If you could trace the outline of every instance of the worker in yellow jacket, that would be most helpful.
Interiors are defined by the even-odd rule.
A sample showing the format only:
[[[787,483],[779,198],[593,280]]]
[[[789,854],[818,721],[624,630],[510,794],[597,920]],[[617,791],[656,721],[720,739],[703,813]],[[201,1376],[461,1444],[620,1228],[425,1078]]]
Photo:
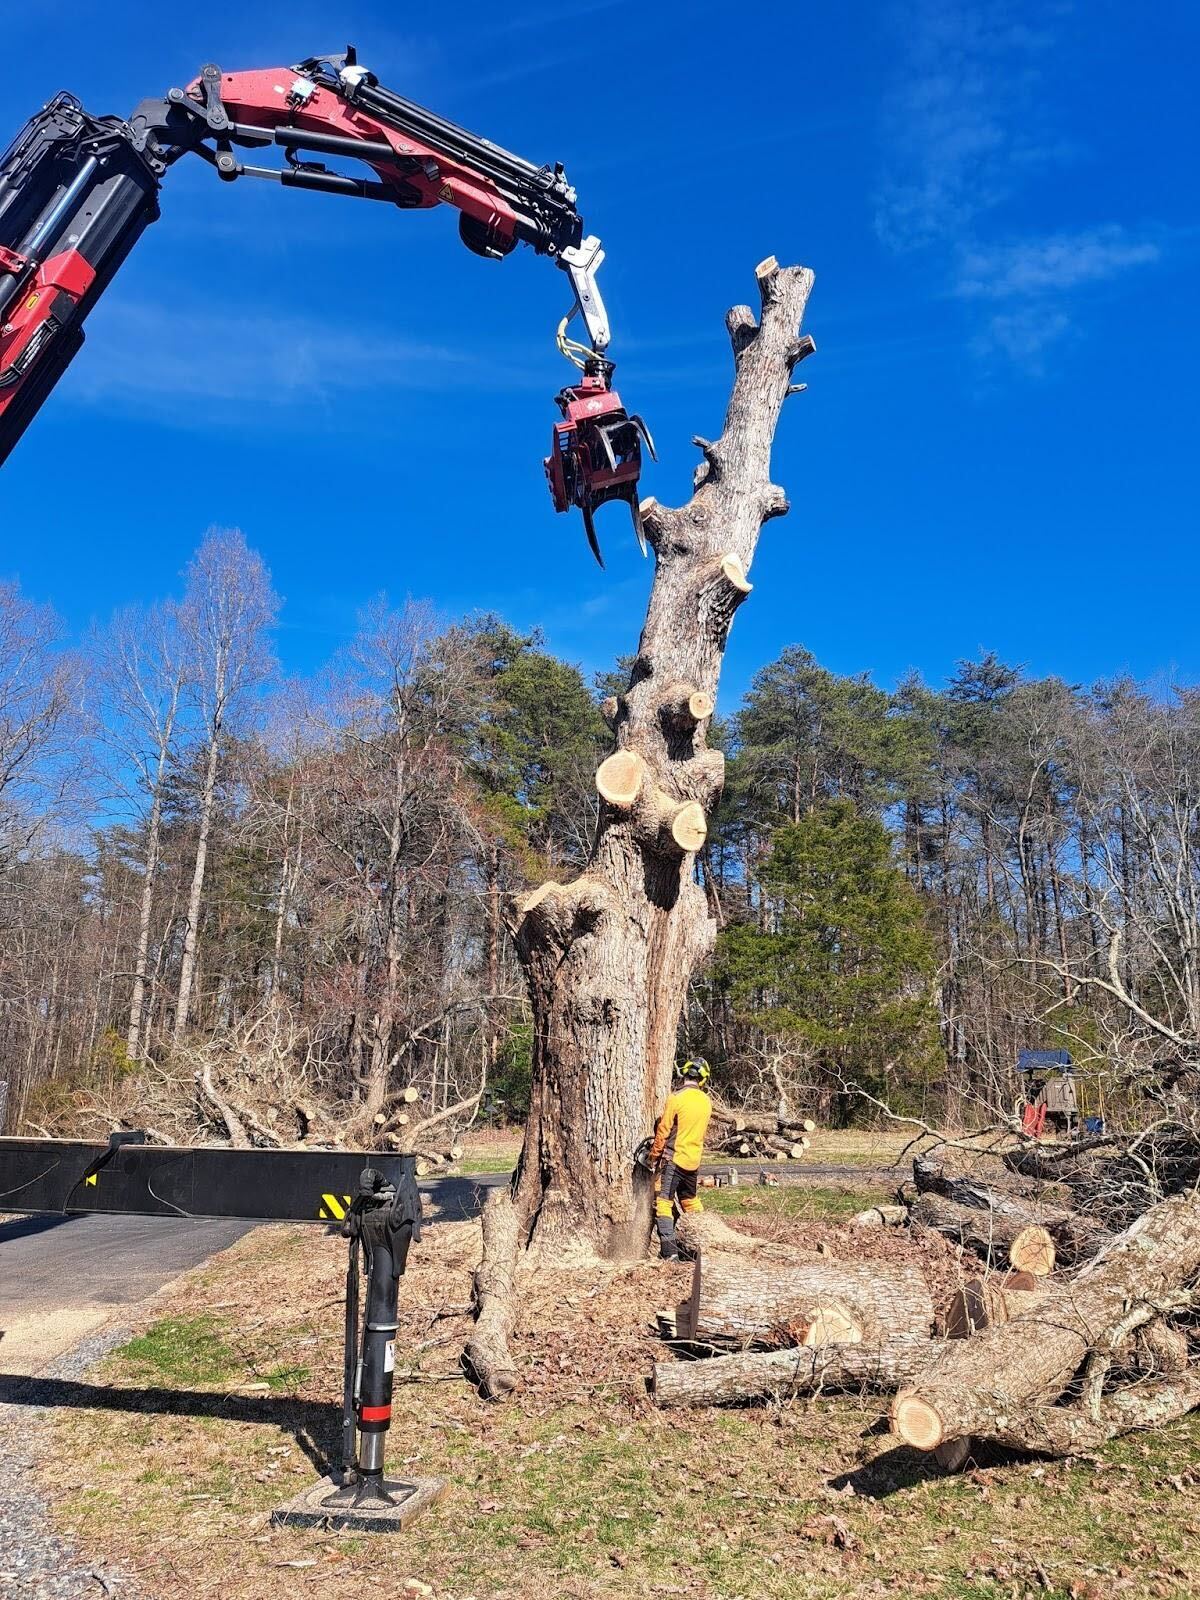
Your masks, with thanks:
[[[657,1125],[649,1159],[655,1171],[656,1223],[662,1259],[678,1259],[679,1252],[675,1234],[675,1209],[695,1213],[703,1209],[697,1194],[698,1171],[712,1108],[706,1088],[710,1075],[708,1064],[701,1058],[686,1061],[679,1074],[680,1087],[670,1095]]]

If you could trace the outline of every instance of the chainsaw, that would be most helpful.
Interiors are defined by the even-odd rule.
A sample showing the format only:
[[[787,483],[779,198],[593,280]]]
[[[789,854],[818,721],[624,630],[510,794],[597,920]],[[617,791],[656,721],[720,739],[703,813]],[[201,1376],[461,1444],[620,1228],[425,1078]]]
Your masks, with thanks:
[[[656,1171],[657,1163],[651,1160],[651,1152],[654,1141],[653,1136],[647,1136],[637,1146],[633,1155],[633,1162],[635,1167],[652,1174]]]

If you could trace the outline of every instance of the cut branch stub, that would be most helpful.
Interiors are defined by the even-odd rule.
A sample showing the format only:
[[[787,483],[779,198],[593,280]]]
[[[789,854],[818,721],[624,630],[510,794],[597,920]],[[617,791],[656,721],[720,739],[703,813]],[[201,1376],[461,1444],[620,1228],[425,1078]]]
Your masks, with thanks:
[[[643,759],[632,751],[620,750],[606,759],[596,773],[596,787],[602,798],[615,808],[628,814],[634,834],[642,844],[659,854],[689,853],[700,849],[707,838],[707,820],[700,802],[676,800],[654,785]]]
[[[743,305],[731,307],[726,316],[726,326],[730,337],[735,359],[739,358],[747,346],[753,342],[759,330],[758,324],[750,307]]]
[[[674,813],[670,823],[671,838],[681,851],[685,853],[698,851],[704,845],[707,835],[707,823],[702,806],[695,800],[683,804]]]
[[[710,717],[715,709],[712,696],[689,683],[676,683],[667,689],[661,702],[660,713],[666,720],[680,727],[694,726]]]
[[[637,799],[647,775],[645,764],[634,751],[618,750],[608,757],[597,770],[595,777],[596,788],[601,797],[611,805],[621,810],[628,810]]]
[[[605,721],[610,727],[614,726],[620,713],[621,705],[619,697],[615,695],[611,695],[604,698],[600,703],[600,712]]]
[[[730,552],[712,563],[701,573],[699,583],[699,616],[702,627],[719,647],[723,647],[735,612],[752,590],[753,586],[747,578],[742,561],[735,553]]]
[[[755,269],[755,275],[758,283],[762,305],[764,311],[775,302],[776,294],[776,286],[780,268],[776,257],[772,255],[764,259]]]
[[[544,940],[563,945],[578,933],[587,931],[611,906],[611,897],[606,885],[588,873],[571,883],[563,885],[552,881],[545,883],[526,895],[513,897],[503,907],[503,921],[516,942],[532,933]]]

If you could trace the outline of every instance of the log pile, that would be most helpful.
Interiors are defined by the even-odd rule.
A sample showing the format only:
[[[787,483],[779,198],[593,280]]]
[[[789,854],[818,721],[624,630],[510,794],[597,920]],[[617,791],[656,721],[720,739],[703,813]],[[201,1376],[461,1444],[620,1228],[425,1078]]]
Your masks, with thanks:
[[[1122,1232],[1111,1228],[1112,1210],[1100,1217],[1046,1200],[1010,1181],[985,1183],[926,1159],[914,1163],[915,1193],[900,1216],[894,1207],[875,1208],[850,1220],[844,1261],[818,1258],[787,1242],[751,1240],[717,1219],[697,1219],[692,1294],[671,1319],[669,1336],[694,1359],[656,1361],[649,1388],[660,1407],[724,1404],[849,1389],[891,1392],[890,1425],[895,1438],[955,1470],[981,1441],[1053,1455],[1088,1450],[1123,1432],[1162,1425],[1200,1405],[1200,1333],[1193,1310],[1200,1293],[1200,1189],[1174,1194],[1142,1211]],[[934,1306],[920,1266],[924,1230],[935,1229],[959,1246],[964,1279],[946,1302]],[[910,1259],[855,1260],[854,1234],[865,1228],[894,1231],[913,1245]],[[1043,1181],[1052,1163],[1059,1184],[1067,1163],[1038,1150],[1024,1168],[1010,1158],[1009,1169]]]
[[[802,1159],[809,1148],[809,1137],[817,1126],[810,1118],[793,1119],[788,1112],[776,1113],[731,1110],[714,1102],[706,1148],[709,1152],[738,1158],[783,1161]]]

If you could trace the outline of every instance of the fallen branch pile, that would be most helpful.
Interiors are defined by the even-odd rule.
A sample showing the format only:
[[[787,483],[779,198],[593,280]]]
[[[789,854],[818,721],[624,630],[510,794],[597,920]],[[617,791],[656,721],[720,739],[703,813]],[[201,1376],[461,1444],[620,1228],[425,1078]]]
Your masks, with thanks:
[[[1159,1199],[1119,1233],[1103,1218],[1023,1193],[1013,1180],[985,1183],[925,1158],[914,1163],[915,1195],[900,1215],[891,1206],[863,1214],[848,1225],[847,1261],[816,1260],[793,1243],[749,1239],[715,1219],[696,1219],[690,1242],[698,1252],[690,1299],[675,1313],[674,1336],[679,1352],[701,1359],[656,1361],[649,1387],[662,1407],[709,1405],[845,1389],[892,1392],[891,1428],[897,1439],[957,1467],[979,1440],[1049,1454],[1070,1454],[1134,1429],[1159,1426],[1200,1405],[1200,1332],[1192,1315],[1200,1274],[1200,1191],[1194,1188]],[[1059,1184],[1094,1182],[1098,1161],[1127,1163],[1127,1154],[1100,1156],[1088,1149],[1068,1160],[1043,1150],[1008,1157],[1009,1170],[1045,1181],[1051,1167]],[[934,1305],[921,1268],[923,1232],[934,1228],[959,1246],[964,1280],[947,1303]],[[851,1229],[891,1227],[912,1245],[909,1258],[855,1261]],[[1176,1140],[1177,1172],[1187,1170]]]

